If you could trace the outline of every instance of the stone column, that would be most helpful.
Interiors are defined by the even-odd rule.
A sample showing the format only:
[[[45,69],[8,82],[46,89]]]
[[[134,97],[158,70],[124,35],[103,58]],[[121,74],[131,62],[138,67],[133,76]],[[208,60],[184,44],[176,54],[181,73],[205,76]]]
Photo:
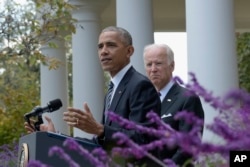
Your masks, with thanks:
[[[145,45],[149,44],[154,42],[153,18],[152,5],[152,1],[150,0],[116,0],[117,20],[116,18],[117,24],[117,26],[127,29],[131,34],[133,39],[133,43],[135,48],[134,56],[133,54],[131,61],[134,67],[140,72],[144,74],[145,74],[145,71],[143,61],[143,49]]]
[[[210,0],[206,1],[192,0],[186,0],[186,23],[187,37],[188,59],[188,71],[195,73],[198,80],[206,89],[212,91],[215,96],[222,96],[231,89],[238,88],[238,81],[235,39],[234,16],[234,0]],[[212,122],[213,118],[217,115],[218,111],[216,111],[207,104],[203,103],[205,114],[205,123],[207,124]],[[205,140],[211,140],[216,139],[212,132],[205,130],[203,138]]]
[[[69,134],[69,128],[65,122],[63,120],[63,112],[67,110],[68,104],[68,78],[67,65],[66,56],[65,45],[63,40],[54,40],[51,42],[54,42],[57,46],[57,48],[53,48],[46,45],[41,48],[42,53],[47,56],[47,58],[51,59],[55,59],[60,62],[60,66],[56,69],[49,69],[49,67],[44,65],[41,65],[40,69],[41,69],[40,75],[41,85],[41,106],[47,106],[47,103],[52,100],[59,98],[62,101],[63,105],[60,109],[51,113],[46,113],[43,115],[48,115],[52,120],[55,126],[56,130],[60,131],[60,132],[65,134]],[[44,122],[46,123],[46,121],[44,118]]]
[[[109,0],[73,0],[72,4],[78,6],[73,12],[73,17],[78,20],[76,27],[76,32],[72,37],[73,67],[73,106],[77,108],[83,108],[83,103],[87,102],[89,106],[92,113],[96,120],[101,121],[103,109],[104,95],[104,77],[99,60],[97,47],[100,30],[100,15],[104,7],[108,4]],[[78,136],[83,137],[90,138],[93,136],[75,128],[74,131],[74,136]]]

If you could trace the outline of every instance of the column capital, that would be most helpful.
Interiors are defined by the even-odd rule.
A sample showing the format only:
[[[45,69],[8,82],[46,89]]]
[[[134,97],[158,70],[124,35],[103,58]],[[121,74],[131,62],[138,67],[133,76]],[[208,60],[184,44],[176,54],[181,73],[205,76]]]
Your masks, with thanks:
[[[71,5],[75,6],[75,9],[72,10],[72,14],[74,18],[78,20],[78,24],[79,23],[86,21],[95,21],[99,22],[100,20],[100,16],[101,14],[104,10],[109,4],[110,0],[71,0],[70,3]]]
[[[95,12],[99,12],[99,13],[103,12],[103,8],[104,9],[109,5],[110,1],[111,0],[70,0],[70,2],[69,3],[77,7],[78,10],[82,10],[85,9],[83,10],[90,9],[95,10]]]

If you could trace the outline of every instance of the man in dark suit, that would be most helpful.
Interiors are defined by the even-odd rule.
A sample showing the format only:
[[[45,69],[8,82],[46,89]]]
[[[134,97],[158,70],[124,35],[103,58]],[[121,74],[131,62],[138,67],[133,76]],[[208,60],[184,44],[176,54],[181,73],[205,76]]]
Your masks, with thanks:
[[[143,126],[149,127],[153,126],[146,117],[147,113],[151,111],[156,112],[160,117],[160,112],[161,104],[160,99],[153,85],[147,77],[137,72],[130,63],[130,58],[134,51],[131,34],[123,28],[111,26],[103,29],[99,37],[98,48],[99,59],[103,70],[109,72],[113,86],[113,90],[110,96],[108,94],[104,101],[104,111],[99,113],[104,115],[101,123],[95,120],[87,103],[83,103],[83,109],[69,107],[68,111],[64,112],[64,121],[66,121],[68,125],[81,129],[81,130],[96,136],[93,141],[99,144],[108,151],[118,143],[111,137],[117,132],[121,132],[138,144],[146,144],[151,142],[151,137],[131,129],[129,130],[110,120],[104,113],[108,111],[112,111],[122,117]],[[48,123],[47,125],[44,124],[39,127],[42,130],[55,132],[53,123],[49,117],[45,117]],[[25,122],[25,127],[29,133],[34,130]],[[144,159],[138,164],[149,163],[154,163],[148,159]],[[111,96],[111,104],[107,108],[106,100]]]
[[[108,111],[112,111],[122,117],[143,126],[149,127],[153,126],[146,117],[147,113],[151,111],[155,112],[160,116],[161,101],[153,85],[147,77],[137,72],[130,63],[130,58],[134,51],[131,34],[129,32],[122,28],[112,26],[103,29],[99,37],[98,48],[99,59],[103,70],[109,73],[113,84],[113,90],[110,96],[108,94],[104,101],[104,110],[99,113],[104,115],[101,123],[95,120],[90,109],[86,103],[83,104],[83,109],[69,107],[68,111],[64,112],[63,120],[67,122],[68,125],[81,129],[81,130],[96,136],[93,141],[99,144],[108,151],[118,143],[111,137],[117,132],[121,132],[138,144],[148,144],[151,140],[150,136],[146,136],[143,134],[132,129],[129,130],[110,120],[104,113]],[[39,127],[43,131],[49,131],[56,132],[53,123],[49,117],[45,117],[48,123],[47,125],[43,124]],[[25,127],[29,133],[33,132],[34,130],[26,121]],[[106,99],[110,97],[111,102],[108,108],[106,105]],[[147,162],[151,163],[151,160],[143,159],[140,164],[147,163]]]
[[[154,125],[146,118],[147,112],[153,111],[160,115],[161,101],[153,85],[147,77],[137,72],[130,63],[130,58],[134,51],[131,34],[123,28],[111,26],[103,29],[99,37],[98,48],[99,59],[103,70],[109,73],[114,87],[111,96],[110,94],[111,100],[110,107],[104,106],[104,111],[102,112],[112,111],[122,117],[141,125],[149,127]],[[121,132],[138,144],[145,144],[151,141],[150,137],[143,134],[132,129],[129,130],[112,121],[104,114],[102,123],[95,120],[87,103],[84,103],[83,109],[69,108],[67,112],[64,113],[64,119],[69,125],[80,129],[88,133],[96,135],[98,143],[108,150],[116,144],[116,141],[111,137],[117,132]],[[109,99],[109,95],[105,97]]]
[[[170,125],[174,129],[178,131],[187,132],[191,130],[192,126],[183,120],[175,120],[174,117],[178,112],[184,111],[193,112],[197,116],[202,119],[204,119],[204,113],[202,105],[199,97],[195,95],[191,95],[187,96],[187,89],[181,86],[177,83],[172,80],[175,64],[174,59],[174,54],[172,50],[168,45],[162,44],[153,44],[147,45],[144,49],[144,63],[146,71],[148,77],[154,85],[156,89],[160,94],[162,104],[161,111],[161,118],[165,123]],[[177,165],[182,165],[191,158],[191,156],[183,152],[180,148],[177,147],[173,148],[165,148],[162,152],[161,150],[158,157],[162,160],[167,158],[173,160]],[[201,131],[203,131],[203,126]]]

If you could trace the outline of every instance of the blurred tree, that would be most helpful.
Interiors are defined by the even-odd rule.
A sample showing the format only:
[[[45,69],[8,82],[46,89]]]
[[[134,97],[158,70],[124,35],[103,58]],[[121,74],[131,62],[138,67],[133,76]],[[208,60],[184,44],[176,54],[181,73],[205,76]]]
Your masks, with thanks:
[[[237,48],[238,62],[238,66],[239,82],[240,88],[244,89],[249,92],[250,92],[250,32],[247,32],[243,33],[238,33],[237,36]]]
[[[27,0],[25,5],[18,4],[17,1],[0,1],[0,7],[4,8],[4,10],[0,10],[0,115],[1,119],[0,124],[0,145],[10,143],[17,139],[26,132],[23,127],[24,120],[23,116],[26,112],[30,112],[34,107],[40,103],[40,63],[43,63],[51,69],[56,69],[60,64],[59,60],[49,59],[40,52],[40,47],[43,45],[48,45],[51,47],[58,47],[52,42],[54,39],[61,40],[71,40],[71,34],[75,32],[75,28],[74,24],[76,20],[71,17],[71,11],[74,7],[62,0],[47,0],[37,1]]]

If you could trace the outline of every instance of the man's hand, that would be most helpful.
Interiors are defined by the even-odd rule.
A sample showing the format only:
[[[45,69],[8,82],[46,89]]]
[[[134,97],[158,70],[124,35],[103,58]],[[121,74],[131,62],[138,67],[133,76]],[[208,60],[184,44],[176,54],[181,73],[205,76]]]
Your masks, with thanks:
[[[45,116],[45,118],[48,123],[47,125],[45,124],[41,124],[40,127],[40,131],[45,131],[56,132],[54,125],[52,121],[49,117]],[[36,131],[34,125],[35,121],[34,120],[30,120],[30,124],[29,125],[27,121],[26,123],[25,121],[24,126],[28,133],[32,133]]]
[[[104,126],[96,121],[93,116],[86,102],[83,105],[83,110],[78,109],[70,107],[69,107],[67,112],[64,112],[63,120],[66,121],[69,126],[75,127],[80,129],[88,133],[98,135],[96,136],[100,136],[104,131]]]

